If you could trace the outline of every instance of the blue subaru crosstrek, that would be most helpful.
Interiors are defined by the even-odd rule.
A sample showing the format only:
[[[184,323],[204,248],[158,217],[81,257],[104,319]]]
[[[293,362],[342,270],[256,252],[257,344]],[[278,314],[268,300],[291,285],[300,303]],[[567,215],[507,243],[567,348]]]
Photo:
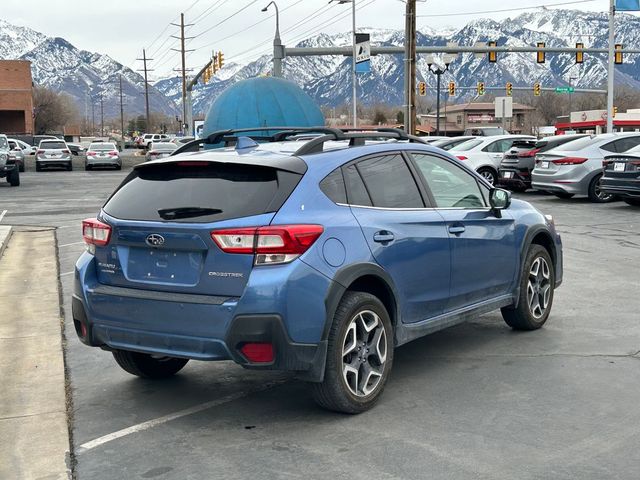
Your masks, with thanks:
[[[139,377],[158,378],[174,375],[190,360],[232,360],[247,368],[291,371],[311,383],[318,404],[336,411],[359,413],[371,407],[379,398],[392,369],[394,348],[417,338],[500,308],[507,325],[518,330],[540,329],[549,316],[555,289],[562,281],[562,245],[552,219],[525,202],[511,199],[509,192],[494,187],[449,154],[396,130],[350,132],[336,129],[272,129],[267,132],[224,131],[183,146],[174,156],[136,166],[103,206],[97,218],[83,221],[83,236],[88,247],[76,264],[72,319],[83,343],[109,350],[123,369]],[[198,142],[220,147],[198,151]]]

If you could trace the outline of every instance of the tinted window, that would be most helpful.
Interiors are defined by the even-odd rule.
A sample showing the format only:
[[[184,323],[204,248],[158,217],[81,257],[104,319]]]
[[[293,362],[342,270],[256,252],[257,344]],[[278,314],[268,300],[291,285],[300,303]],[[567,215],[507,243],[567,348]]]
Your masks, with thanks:
[[[344,176],[346,184],[348,204],[353,205],[368,206],[372,206],[371,200],[367,192],[363,181],[354,163],[353,164],[343,169]]]
[[[593,144],[598,142],[604,138],[609,138],[613,139],[616,138],[612,135],[608,135],[602,136],[590,136],[584,137],[579,139],[559,146],[553,150],[562,151],[576,151],[581,150]]]
[[[424,154],[412,154],[420,171],[423,175],[439,208],[481,208],[486,206],[483,194],[475,178],[466,171],[450,162],[440,158]]]
[[[630,137],[628,138],[624,138],[617,140],[613,143],[615,147],[615,150],[609,150],[614,151],[619,153],[623,153],[640,144],[640,137]],[[605,149],[604,145],[602,148]]]
[[[97,144],[91,144],[89,148],[89,150],[108,151],[116,150],[116,148],[114,144],[106,143],[99,143]]]
[[[390,155],[372,158],[357,163],[357,169],[361,175],[374,206],[390,208],[419,208],[424,206],[419,190],[407,165],[401,155]]]
[[[208,166],[186,167],[173,164],[161,165],[134,170],[107,202],[104,207],[106,213],[117,218],[136,220],[191,222],[211,222],[277,211],[298,183],[300,175],[264,167],[221,164],[214,163]]]
[[[344,179],[340,168],[335,170],[321,181],[320,186],[321,189],[333,202],[338,203],[346,204],[347,202]]]
[[[470,139],[458,145],[451,150],[460,151],[468,151],[481,144],[484,141],[481,139]]]
[[[43,149],[65,149],[67,148],[65,143],[63,142],[47,141],[48,142],[43,141],[42,143],[41,141],[40,148]]]

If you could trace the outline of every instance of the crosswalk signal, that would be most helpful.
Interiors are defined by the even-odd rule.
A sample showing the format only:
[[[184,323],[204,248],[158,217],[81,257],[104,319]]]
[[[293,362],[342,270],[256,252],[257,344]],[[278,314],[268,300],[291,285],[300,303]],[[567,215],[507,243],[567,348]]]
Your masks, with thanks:
[[[477,85],[477,95],[480,96],[484,95],[485,93],[485,87],[484,82],[478,82]]]
[[[621,44],[615,44],[614,61],[615,64],[622,64],[623,62],[623,52],[622,54],[623,45]]]
[[[497,60],[497,52],[493,51],[489,51],[488,54],[488,61],[491,63],[495,63]],[[487,47],[495,47],[497,46],[497,42],[495,41],[491,41],[487,42]]]
[[[540,51],[537,51],[537,63],[545,63],[545,53],[546,52],[538,50]],[[537,45],[538,48],[545,48],[545,42],[538,42]]]
[[[218,62],[218,69],[221,69],[224,64],[224,54],[220,51],[219,50],[217,58]]]
[[[456,86],[455,82],[451,81],[448,85],[448,90],[449,96],[455,96],[456,92]]]
[[[534,95],[535,96],[540,96],[541,92],[541,85],[539,82],[535,82],[533,87]]]
[[[582,64],[584,61],[584,53],[581,51],[584,47],[584,43],[576,43],[576,49],[577,49],[581,50],[576,52],[575,60],[577,64]]]
[[[426,82],[422,81],[418,83],[418,91],[420,96],[425,96],[426,94]]]
[[[506,85],[506,96],[512,97],[512,92],[513,86],[511,82],[507,82]]]

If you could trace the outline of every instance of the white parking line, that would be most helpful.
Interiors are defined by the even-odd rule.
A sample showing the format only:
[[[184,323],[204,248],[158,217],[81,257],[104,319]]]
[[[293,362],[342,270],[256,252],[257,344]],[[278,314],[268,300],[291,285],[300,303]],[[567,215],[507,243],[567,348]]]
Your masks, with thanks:
[[[6,210],[3,210],[0,214],[0,222],[1,222],[3,218],[8,211],[8,210],[4,209]]]
[[[70,271],[72,272],[68,272],[62,273],[61,272],[60,277],[70,275],[74,273],[74,271]]]
[[[66,247],[70,246],[77,245],[85,243],[84,241],[79,241],[77,242],[70,243],[66,244],[63,244],[58,246],[59,248]]]
[[[158,425],[214,407],[266,390],[278,385],[286,382],[286,379],[268,383],[247,391],[234,393],[215,400],[211,401],[170,414],[135,425],[117,431],[87,442],[79,446],[77,453],[82,453],[122,437],[135,433],[149,429]]]

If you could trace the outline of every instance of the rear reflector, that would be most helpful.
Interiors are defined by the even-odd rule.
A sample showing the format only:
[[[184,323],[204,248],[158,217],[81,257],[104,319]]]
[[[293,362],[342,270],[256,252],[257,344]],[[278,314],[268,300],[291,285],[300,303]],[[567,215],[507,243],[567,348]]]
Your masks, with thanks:
[[[270,226],[217,230],[211,231],[211,236],[221,250],[227,253],[240,254],[256,254],[255,264],[259,265],[288,263],[301,255],[314,243],[324,230],[321,225],[284,225],[282,226]]]
[[[558,159],[551,161],[556,165],[574,165],[581,164],[585,163],[588,159],[587,158],[579,157],[566,157]]]
[[[247,343],[242,346],[240,350],[243,355],[252,363],[270,363],[273,361],[274,357],[273,345],[270,343]]]
[[[111,227],[95,218],[92,218],[83,220],[82,225],[83,240],[89,245],[103,246],[109,243],[111,232]]]
[[[457,158],[460,160],[466,160],[469,159],[465,156],[461,155],[456,155],[456,159]]]

